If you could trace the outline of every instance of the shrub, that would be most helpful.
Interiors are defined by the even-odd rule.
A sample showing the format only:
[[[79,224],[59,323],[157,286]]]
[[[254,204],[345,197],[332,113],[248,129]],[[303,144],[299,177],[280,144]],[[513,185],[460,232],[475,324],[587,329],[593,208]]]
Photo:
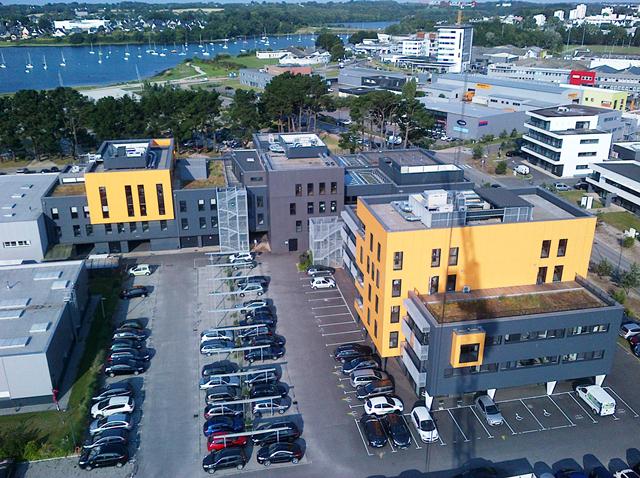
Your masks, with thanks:
[[[622,246],[625,248],[632,248],[635,242],[635,238],[633,237],[627,236],[626,235],[622,241]]]
[[[507,163],[504,161],[500,161],[496,164],[495,173],[499,175],[503,175],[506,174],[507,170]]]
[[[606,276],[610,276],[613,272],[613,266],[608,260],[604,259],[598,263],[595,270],[596,274],[600,277]]]
[[[615,289],[611,294],[611,295],[618,303],[623,304],[625,303],[627,295],[623,289]]]

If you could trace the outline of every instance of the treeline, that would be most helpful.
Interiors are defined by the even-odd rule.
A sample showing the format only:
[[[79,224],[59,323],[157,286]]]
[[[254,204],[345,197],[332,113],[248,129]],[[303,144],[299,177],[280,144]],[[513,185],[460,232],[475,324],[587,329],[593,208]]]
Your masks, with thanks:
[[[220,102],[218,93],[202,90],[183,90],[170,87],[146,86],[138,102],[127,95],[118,99],[107,97],[94,102],[69,87],[46,91],[22,90],[11,96],[0,97],[0,152],[3,158],[38,158],[44,155],[69,155],[75,152],[92,148],[105,139],[170,136],[182,141],[198,134],[207,134],[216,128],[215,121],[220,112]]]

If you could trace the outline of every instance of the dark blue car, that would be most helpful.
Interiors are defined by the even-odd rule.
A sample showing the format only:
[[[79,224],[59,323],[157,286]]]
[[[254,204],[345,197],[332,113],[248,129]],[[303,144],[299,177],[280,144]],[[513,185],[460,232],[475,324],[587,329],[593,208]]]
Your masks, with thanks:
[[[244,430],[244,420],[242,415],[235,416],[215,416],[207,420],[203,426],[203,433],[205,437],[207,437],[214,433],[223,431],[230,432],[240,432]]]

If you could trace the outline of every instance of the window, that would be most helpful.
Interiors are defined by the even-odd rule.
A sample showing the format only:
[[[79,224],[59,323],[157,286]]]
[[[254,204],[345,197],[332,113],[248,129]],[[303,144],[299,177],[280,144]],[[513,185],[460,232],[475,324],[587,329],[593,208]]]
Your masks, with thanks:
[[[567,336],[585,335],[590,334],[600,333],[604,333],[608,332],[609,328],[609,324],[601,324],[597,325],[593,325],[577,326],[567,329]]]
[[[320,201],[319,204],[319,213],[325,213],[326,211],[326,205],[325,201]]]
[[[182,218],[181,221],[181,226],[182,230],[188,230],[189,228],[188,219],[186,218]]]
[[[149,225],[148,221],[142,221],[141,224],[142,232],[148,232],[149,230]]]
[[[473,344],[465,344],[460,346],[459,361],[461,363],[467,363],[478,362],[479,357],[480,345],[478,342]]]
[[[125,194],[127,210],[127,213],[129,217],[134,217],[135,215],[134,205],[133,202],[132,189],[130,185],[125,185],[124,190],[125,188]]]
[[[371,301],[372,293],[372,288],[370,283],[368,286],[368,301]]]
[[[379,302],[379,298],[377,294],[376,293],[375,298],[374,309],[377,314],[378,312]]]
[[[296,232],[302,232],[302,221],[298,220],[297,220],[295,225],[296,227]]]
[[[335,213],[333,212],[337,212],[337,201],[332,200],[330,203],[330,212]]]
[[[146,199],[144,185],[138,185],[137,187],[139,203],[140,211],[141,216],[147,216]]]
[[[166,231],[167,229],[167,221],[165,220],[160,220],[160,230],[162,231]]]
[[[367,324],[370,325],[370,310],[371,309],[367,308]]]
[[[213,229],[217,228],[218,225],[217,218],[216,216],[212,216],[210,220],[211,224],[211,228]]]
[[[312,202],[307,202],[307,213],[310,214],[314,214],[314,203]]]
[[[447,276],[446,287],[446,291],[449,292],[454,292],[456,289],[456,282],[457,278],[456,274],[452,274]]]
[[[557,257],[564,257],[566,254],[568,239],[560,239],[559,242],[557,252]]]
[[[546,282],[547,268],[548,267],[539,267],[536,282],[537,285],[543,284]]]
[[[314,194],[314,184],[312,183],[307,183],[307,195],[309,196],[313,196]]]
[[[379,288],[379,270],[376,270],[376,277],[375,279],[376,283],[376,287]]]
[[[325,182],[320,182],[319,185],[319,195],[323,195],[326,194],[326,187]]]
[[[359,255],[359,262],[362,263],[363,261],[363,248],[364,247],[360,246]]]
[[[200,229],[206,229],[207,225],[207,222],[205,217],[199,217],[199,223]]]
[[[599,143],[599,139],[581,139],[580,142],[580,144],[597,144]]]
[[[162,184],[156,184],[156,192],[158,204],[158,210],[160,215],[166,215],[164,198],[163,186]]]
[[[131,233],[135,232],[137,229],[137,223],[135,222],[130,222],[129,224],[129,228]]]
[[[369,248],[370,252],[373,252],[373,244],[374,242],[372,233],[370,233],[369,236]]]
[[[92,236],[93,234],[93,225],[89,224],[86,224],[85,227],[85,232],[87,236]]]
[[[102,186],[100,187],[99,188],[99,194],[101,203],[102,213],[103,218],[109,218],[109,213],[107,196],[106,189],[106,188]]]
[[[398,323],[400,318],[400,306],[395,305],[397,306],[391,306],[391,323]]]
[[[262,196],[257,196],[256,199],[256,206],[257,208],[261,208],[264,207],[264,197]]]
[[[186,201],[182,200],[180,201],[179,202],[179,209],[181,213],[186,213],[187,211],[187,205]]]
[[[250,181],[253,182],[258,182],[262,181],[263,178],[261,177],[250,177]]]
[[[397,251],[399,252],[394,252],[393,263],[393,270],[402,270],[403,266],[403,252],[401,251]]]
[[[296,215],[296,203],[290,203],[289,208],[290,211],[290,215]]]
[[[210,201],[210,210],[212,210],[212,211],[217,209],[217,203],[216,198],[211,198]]]
[[[84,219],[85,218],[90,218],[90,211],[88,206],[83,206]]]
[[[401,293],[401,283],[402,283],[401,279],[396,279],[392,280],[392,297],[400,297]]]
[[[112,234],[112,225],[110,224],[105,224],[105,233],[108,234]]]
[[[20,240],[16,241],[7,241],[3,242],[3,247],[8,248],[22,247],[26,247],[31,245],[31,242],[28,240]]]
[[[337,194],[337,182],[331,182],[331,194]]]
[[[449,252],[449,256],[448,263],[449,266],[454,266],[458,265],[458,260],[459,248],[457,247],[452,247]]]
[[[73,225],[73,233],[74,237],[79,237],[81,234],[80,225]]]
[[[257,224],[259,225],[263,225],[264,223],[264,214],[262,213],[258,213],[257,216]]]
[[[560,282],[562,281],[563,269],[563,265],[559,265],[554,267],[553,276],[553,282]]]
[[[120,234],[124,233],[125,231],[124,223],[117,223],[117,233]]]
[[[367,256],[367,259],[366,270],[368,274],[370,270],[370,258],[371,257]]]
[[[398,346],[398,335],[399,335],[397,331],[393,331],[395,332],[390,332],[389,339],[389,348],[397,348]]]
[[[205,203],[204,199],[199,199],[197,205],[198,203],[198,211],[201,212],[205,210]]]
[[[439,249],[432,249],[431,262],[431,267],[439,267],[440,265],[441,249],[437,248]]]
[[[543,258],[548,258],[550,254],[551,242],[551,240],[543,240],[542,244],[540,257]]]
[[[78,217],[78,208],[74,206],[70,208],[71,218],[73,219],[77,219]]]
[[[377,321],[374,320],[374,338],[377,338],[378,332],[378,325]]]
[[[596,156],[597,153],[595,152],[580,152],[579,154],[578,152],[578,157],[592,157]]]
[[[55,220],[59,219],[59,213],[58,208],[51,208],[51,216],[53,220]]]
[[[302,185],[300,184],[296,184],[295,187],[295,196],[302,196]]]

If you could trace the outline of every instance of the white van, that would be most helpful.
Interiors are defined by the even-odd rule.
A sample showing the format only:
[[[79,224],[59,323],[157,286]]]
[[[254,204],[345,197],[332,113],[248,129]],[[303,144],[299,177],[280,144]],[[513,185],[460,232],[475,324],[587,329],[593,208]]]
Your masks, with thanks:
[[[597,415],[601,416],[614,415],[616,407],[616,402],[602,387],[595,385],[589,386],[580,386],[576,388],[578,395]]]
[[[531,172],[530,171],[529,167],[523,164],[517,165],[514,169],[515,172],[523,175],[527,175]]]

